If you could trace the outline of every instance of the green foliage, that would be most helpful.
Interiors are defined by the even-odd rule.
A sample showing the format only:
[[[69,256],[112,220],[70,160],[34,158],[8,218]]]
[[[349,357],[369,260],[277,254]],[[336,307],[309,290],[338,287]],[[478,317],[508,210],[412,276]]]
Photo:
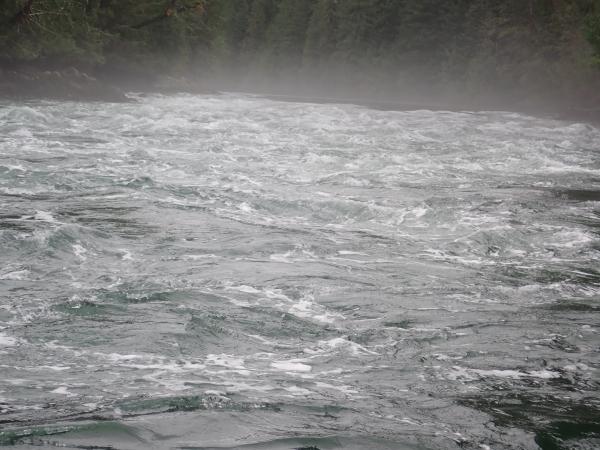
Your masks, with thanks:
[[[94,26],[96,18],[94,10],[89,8],[86,2],[71,0],[39,0],[31,2],[31,10],[19,17],[20,13],[27,7],[27,1],[21,0],[9,0],[4,2],[4,6],[0,20],[0,53],[5,57],[28,60],[58,58],[65,61],[78,61],[86,63],[102,62],[102,48],[107,38],[106,34]]]
[[[306,33],[306,37],[304,49],[304,56],[307,64],[317,64],[330,58],[335,50],[337,27],[337,0],[317,0],[314,6],[313,13],[310,19]]]
[[[301,63],[303,51],[306,39],[306,33],[312,12],[313,2],[310,0],[279,0],[277,7],[277,11],[273,18],[272,22],[267,29],[267,36],[266,49],[268,52],[269,58],[276,66],[293,67],[299,67]]]
[[[598,79],[598,71],[590,71],[590,60],[600,61],[600,0],[205,0],[2,0],[0,11],[0,59],[51,62],[58,64],[106,65],[164,72],[181,72],[195,66],[202,71],[263,70],[270,73],[309,73],[316,76],[334,66],[344,71],[344,76],[375,80],[375,74],[389,83],[460,88],[472,91],[484,91],[491,85],[514,92],[560,90]]]
[[[267,30],[274,17],[277,12],[276,3],[272,0],[254,0],[249,7],[248,18],[246,26],[245,34],[242,40],[242,48],[244,52],[250,55],[254,55],[261,51],[267,44]]]
[[[194,48],[200,43],[209,40],[203,20],[204,2],[192,0],[172,2],[165,0],[147,0],[142,2],[135,0],[32,0],[4,0],[4,6],[0,14],[0,55],[5,59],[42,61],[66,64],[102,65],[106,60],[128,60],[132,63],[169,67],[189,62]]]
[[[592,46],[594,50],[596,59],[600,60],[600,11],[587,17],[585,27],[585,31],[586,37]]]

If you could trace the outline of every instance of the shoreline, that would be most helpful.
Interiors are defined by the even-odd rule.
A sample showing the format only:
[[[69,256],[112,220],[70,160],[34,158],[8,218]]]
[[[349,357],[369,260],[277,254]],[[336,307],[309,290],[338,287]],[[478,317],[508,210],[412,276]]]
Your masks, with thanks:
[[[478,101],[417,101],[397,98],[388,100],[366,96],[362,97],[332,97],[313,94],[304,95],[269,92],[260,89],[254,90],[246,86],[239,90],[234,86],[228,86],[223,89],[213,88],[210,82],[185,78],[166,77],[136,82],[96,77],[72,67],[66,69],[53,71],[36,69],[14,70],[5,70],[0,68],[0,100],[9,101],[53,100],[60,101],[124,103],[136,102],[126,94],[134,91],[147,95],[158,94],[167,95],[180,93],[204,95],[217,94],[221,92],[235,92],[263,97],[276,101],[321,104],[353,104],[384,111],[410,111],[421,110],[463,112],[513,112],[547,119],[581,123],[600,128],[600,105],[596,108],[583,108],[557,101],[548,101],[543,104],[534,102],[516,105],[494,100]]]
[[[359,98],[342,98],[328,97],[298,96],[283,94],[261,94],[246,92],[249,94],[256,95],[278,101],[325,104],[352,104],[383,111],[413,111],[420,110],[479,113],[484,112],[511,112],[545,119],[583,123],[600,128],[600,108],[592,109],[568,107],[561,109],[556,104],[554,108],[550,107],[543,108],[533,105],[526,107],[511,107],[506,105],[473,103],[437,103]]]

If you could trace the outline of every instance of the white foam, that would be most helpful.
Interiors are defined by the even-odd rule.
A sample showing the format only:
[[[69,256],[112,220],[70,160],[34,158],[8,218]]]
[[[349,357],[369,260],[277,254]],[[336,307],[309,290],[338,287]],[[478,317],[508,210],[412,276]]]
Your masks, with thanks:
[[[571,372],[583,371],[586,372],[595,370],[597,370],[583,363],[579,363],[577,364],[573,364],[564,366],[564,370]]]
[[[0,347],[9,347],[14,346],[19,342],[16,338],[9,336],[4,333],[0,332]]]
[[[576,229],[566,229],[554,234],[551,246],[555,247],[564,248],[575,248],[589,245],[591,243],[594,241],[594,237],[589,233],[582,230]]]
[[[237,286],[227,286],[226,289],[228,290],[232,290],[241,292],[255,294],[259,294],[263,292],[253,287],[246,285],[239,285]]]
[[[365,355],[378,355],[378,353],[368,349],[361,345],[351,341],[346,337],[339,337],[328,340],[319,341],[315,347],[311,348],[305,348],[304,352],[311,355],[318,355],[329,352],[342,350],[354,356]]]
[[[243,285],[228,285],[225,289],[251,294],[262,294],[250,301],[242,301],[238,299],[227,299],[240,306],[244,306],[259,305],[265,307],[270,307],[290,314],[300,318],[321,323],[330,324],[345,318],[342,314],[329,311],[323,306],[317,303],[312,295],[306,294],[301,298],[297,300],[293,299],[286,295],[278,289],[266,288],[262,290],[257,289],[251,286]]]
[[[104,356],[111,361],[117,362],[135,360],[143,359],[147,359],[150,357],[145,355],[132,354],[128,354],[110,353],[111,354],[96,353],[97,355]]]
[[[14,165],[6,164],[3,166],[9,171],[13,171],[26,172],[27,170],[24,166],[19,164],[18,165]]]
[[[267,339],[260,335],[248,334],[247,337],[252,338],[270,346],[285,347],[293,347],[289,345],[287,345],[287,346],[275,341]]]
[[[412,209],[411,211],[415,218],[418,219],[422,217],[428,213],[429,209],[429,208],[424,205],[422,205]]]
[[[182,256],[184,259],[193,260],[197,260],[212,259],[217,258],[217,255],[211,254],[187,254]]]
[[[287,310],[287,312],[300,318],[307,319],[326,324],[332,324],[339,320],[345,319],[342,314],[329,311],[325,308],[314,301],[313,297],[309,295],[292,304]]]
[[[120,258],[121,256],[121,259],[126,261],[130,261],[134,260],[132,253],[129,250],[125,249],[119,249],[119,250],[121,253]]]
[[[46,365],[42,365],[40,366],[35,366],[36,371],[37,370],[44,370],[42,371],[49,370],[59,372],[65,371],[71,369],[71,367],[69,366],[60,366]]]
[[[69,391],[67,387],[63,385],[64,386],[60,386],[50,392],[61,395],[64,395],[68,397],[73,397],[77,395]]]
[[[254,210],[251,206],[244,202],[239,205],[238,204],[238,209],[239,209],[244,212],[249,213],[253,212]]]
[[[68,394],[68,390],[65,386],[61,386],[51,391],[52,393],[63,394],[61,395],[66,395]]]
[[[295,262],[293,258],[294,253],[293,251],[289,251],[283,254],[272,254],[269,256],[270,260],[277,262],[288,264],[294,264],[294,261]]]
[[[560,378],[560,373],[548,370],[532,371],[525,371],[506,369],[495,369],[487,370],[466,368],[458,366],[454,366],[451,371],[448,371],[447,378],[453,380],[460,380],[473,381],[482,378],[490,377],[499,378],[519,379],[526,378],[551,379]]]
[[[5,274],[0,274],[0,280],[27,280],[30,274],[30,271],[26,269],[22,269],[24,270],[20,270],[4,273]]]
[[[246,368],[244,364],[244,358],[237,357],[233,355],[223,354],[215,355],[217,354],[208,354],[205,361],[207,365],[212,365],[221,366],[233,369],[245,370]]]
[[[298,386],[293,385],[283,388],[288,392],[289,392],[294,396],[307,396],[313,394],[313,392],[305,388],[298,387]]]
[[[339,391],[346,395],[351,396],[359,393],[359,391],[348,385],[340,384],[335,385],[319,381],[315,382],[315,384],[318,387],[330,390],[334,390]]]
[[[80,244],[73,244],[72,247],[75,255],[82,261],[86,261],[87,259],[86,253],[88,252],[87,249]]]
[[[40,210],[38,210],[33,217],[36,220],[43,221],[51,223],[58,223],[57,221],[51,213],[46,211]]]
[[[269,365],[275,369],[287,372],[302,372],[304,373],[309,372],[313,369],[311,366],[300,362],[296,362],[289,360],[291,361],[275,361]]]

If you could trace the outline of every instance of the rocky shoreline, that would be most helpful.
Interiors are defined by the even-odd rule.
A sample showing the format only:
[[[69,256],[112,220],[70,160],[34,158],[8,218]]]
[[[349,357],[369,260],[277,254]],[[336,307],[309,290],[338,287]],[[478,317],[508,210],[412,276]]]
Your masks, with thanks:
[[[0,69],[0,100],[23,101],[41,99],[62,101],[99,102],[130,102],[134,100],[127,96],[127,92],[136,91],[165,94],[180,93],[211,94],[219,91],[207,88],[203,83],[192,81],[184,77],[165,77],[135,82],[92,75],[73,67],[59,70],[41,70],[33,68],[19,69]],[[321,96],[302,96],[261,92],[251,92],[274,100],[313,103],[345,103],[358,104],[375,109],[405,111],[421,109],[459,111],[489,111],[498,110],[511,111],[560,120],[586,123],[595,126],[600,126],[600,106],[587,108],[560,103],[555,103],[520,105],[510,105],[491,102],[484,104],[480,102],[420,102],[396,100],[379,100],[364,98],[325,98]]]

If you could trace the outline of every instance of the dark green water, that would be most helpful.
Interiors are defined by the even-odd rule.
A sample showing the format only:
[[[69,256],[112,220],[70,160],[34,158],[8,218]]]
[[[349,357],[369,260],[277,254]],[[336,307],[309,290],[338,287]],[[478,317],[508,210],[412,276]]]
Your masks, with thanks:
[[[17,448],[203,449],[222,448],[261,449],[595,449],[600,447],[600,129],[506,113],[397,112],[372,110],[358,106],[286,103],[240,95],[144,97],[131,104],[0,103],[0,445]]]

